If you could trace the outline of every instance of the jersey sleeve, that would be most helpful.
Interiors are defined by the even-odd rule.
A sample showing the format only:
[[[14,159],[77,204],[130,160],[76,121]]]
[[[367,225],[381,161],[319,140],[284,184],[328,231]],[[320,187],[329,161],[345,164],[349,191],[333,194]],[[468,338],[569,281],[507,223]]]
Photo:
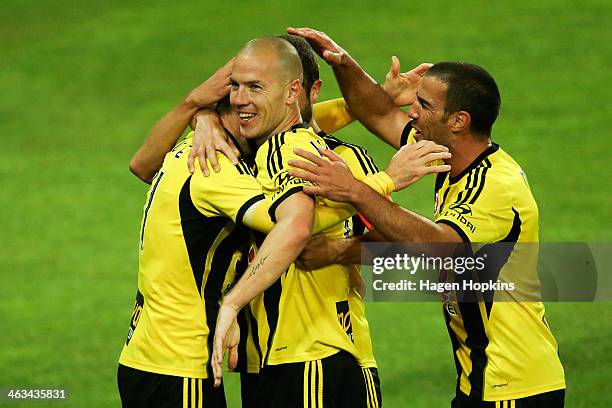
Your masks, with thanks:
[[[355,120],[351,115],[346,101],[342,98],[340,98],[317,103],[313,106],[313,116],[320,128],[327,133],[332,133],[346,126]]]
[[[514,214],[511,205],[512,200],[507,189],[500,183],[486,182],[486,177],[481,173],[480,180],[472,187],[465,190],[462,194],[458,194],[451,202],[444,203],[438,214],[435,218],[435,222],[450,225],[460,236],[464,242],[481,243],[497,242],[503,240],[513,228]]]
[[[231,218],[236,224],[241,224],[244,214],[251,206],[265,198],[260,185],[256,180],[248,166],[242,161],[237,165],[233,165],[227,157],[221,153],[216,153],[220,168],[219,172],[212,171],[208,177],[204,177],[198,163],[191,178],[190,187],[191,199],[198,210],[208,216],[225,216]]]

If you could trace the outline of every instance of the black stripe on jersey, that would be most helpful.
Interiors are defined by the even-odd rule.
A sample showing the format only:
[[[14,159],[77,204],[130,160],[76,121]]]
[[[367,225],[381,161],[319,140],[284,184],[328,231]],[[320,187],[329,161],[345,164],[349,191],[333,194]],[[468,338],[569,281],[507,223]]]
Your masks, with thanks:
[[[268,139],[267,144],[268,144],[267,161],[267,166],[266,166],[268,173],[270,179],[272,179],[274,173],[275,175],[276,171],[277,170],[272,167],[272,154],[274,150],[274,142],[275,138],[273,136],[272,138]]]
[[[239,158],[237,166],[236,164],[235,166],[241,175],[242,174],[253,175],[253,173],[249,166],[248,166],[244,160],[240,159]]]
[[[202,297],[202,286],[206,257],[212,245],[220,232],[231,220],[224,217],[206,217],[196,208],[192,201],[190,193],[190,186],[191,176],[188,177],[183,186],[179,195],[179,210],[182,230],[189,258],[192,271],[194,275],[195,283],[198,292]]]
[[[450,190],[450,185],[445,191],[443,195],[443,197],[440,203],[438,211],[439,214],[442,213],[443,207],[444,209],[445,202],[447,198],[448,194]]]
[[[485,159],[485,164],[482,169],[482,174],[480,178],[479,185],[479,186],[476,192],[470,201],[469,204],[474,204],[480,195],[484,188],[486,176],[486,174],[489,168],[491,168],[491,163],[488,159]]]
[[[352,150],[359,162],[365,175],[376,173],[379,171],[373,160],[369,155],[366,149],[358,145],[345,142],[331,135],[320,132],[320,136],[322,137],[330,149],[334,150],[339,147],[342,146],[346,147]]]
[[[285,132],[283,132],[279,135],[275,136],[277,139],[276,155],[277,159],[277,164],[278,172],[280,172],[283,168],[282,152],[282,148],[280,148],[284,145],[285,141]]]
[[[242,228],[235,228],[232,232],[221,241],[212,255],[211,269],[208,277],[205,282],[203,291],[204,297],[206,320],[209,330],[209,334],[207,339],[208,355],[211,356],[213,349],[213,340],[219,308],[219,303],[223,295],[223,285],[227,272],[231,267],[234,252],[239,249],[245,250],[244,246],[251,243],[243,238],[249,234]],[[210,358],[207,365],[207,371],[210,379],[213,374]]]
[[[254,344],[257,352],[258,353],[259,363],[258,365],[261,367],[263,366],[263,354],[261,349],[259,336],[258,329],[258,324],[252,312],[248,314]]]
[[[317,144],[313,141],[308,142],[312,145],[315,150],[319,155],[320,156],[322,156],[318,149],[319,145],[318,147]]]
[[[264,361],[267,364],[276,330],[278,325],[279,311],[279,307],[282,290],[281,277],[275,282],[269,288],[265,290],[263,300],[269,329],[269,333],[267,341],[267,349]]]
[[[164,175],[164,171],[161,171],[156,175],[157,179],[152,188],[146,208],[145,208],[143,221],[140,240],[140,249],[143,250],[144,238],[145,229],[149,211],[157,188],[161,180]]]
[[[453,356],[455,364],[457,375],[456,388],[456,392],[459,392],[460,388],[460,380],[462,369],[461,364],[457,355],[457,351],[460,347],[460,344],[458,340],[456,335],[452,329],[450,324],[451,322],[451,318],[449,313],[446,308],[446,304],[443,307],[443,312],[445,320],[447,330],[451,341],[452,347]]]
[[[411,121],[409,121],[404,128],[401,135],[400,140],[400,147],[406,145],[409,137],[409,135],[412,130],[412,128]]]
[[[264,194],[260,194],[258,195],[253,197],[247,201],[242,205],[237,213],[236,220],[236,224],[241,225],[243,224],[243,219],[244,215],[249,208],[254,204],[260,201],[265,199],[265,198]]]
[[[439,191],[442,187],[449,173],[445,172],[446,173],[440,173],[436,174],[436,177],[434,191],[434,195],[439,192]]]
[[[238,170],[239,174],[244,175],[245,173],[245,172],[240,163],[240,162],[236,165],[235,166],[237,170]]]
[[[498,278],[502,268],[507,263],[510,256],[520,235],[522,223],[518,211],[512,208],[514,215],[512,226],[506,237],[497,242],[509,243],[502,245],[495,243],[484,245],[476,254],[477,257],[484,257],[486,260],[486,266],[484,270],[478,272],[479,281],[483,282],[491,280],[495,282]],[[487,315],[489,317],[493,303],[494,291],[490,290],[483,293]]]
[[[270,206],[269,210],[269,214],[273,222],[277,221],[275,214],[275,212],[278,206],[284,201],[292,195],[301,191],[303,191],[303,186],[295,186],[286,191],[285,193]],[[313,201],[316,198],[312,197]]]
[[[499,149],[499,145],[493,142],[491,146],[490,146],[482,153],[469,165],[459,174],[455,176],[450,176],[450,184],[453,184],[460,180],[461,178],[478,166],[486,159],[488,166],[491,167],[491,163],[487,160],[488,156],[494,153]]]
[[[470,349],[471,371],[468,377],[471,387],[469,396],[480,400],[482,399],[484,383],[484,371],[488,361],[485,350],[489,343],[489,340],[486,333],[478,302],[459,302],[458,304],[462,319],[467,335],[465,342]]]
[[[458,204],[465,202],[468,199],[477,183],[478,178],[481,167],[478,167],[473,171],[468,174],[468,177],[466,182],[465,189],[459,192],[456,202]]]
[[[248,313],[249,315],[248,306],[239,311],[236,319],[239,327],[240,333],[240,338],[238,346],[238,361],[235,370],[237,372],[243,373],[247,373],[247,367],[248,359],[247,350],[248,328]]]

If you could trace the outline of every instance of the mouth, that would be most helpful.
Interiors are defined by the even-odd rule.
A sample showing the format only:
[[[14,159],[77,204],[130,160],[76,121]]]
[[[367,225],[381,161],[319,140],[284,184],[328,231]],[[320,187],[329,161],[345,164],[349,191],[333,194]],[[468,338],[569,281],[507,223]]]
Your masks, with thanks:
[[[420,130],[413,126],[414,131],[415,129],[414,137],[416,141],[418,141],[422,140],[423,136],[422,132]]]
[[[257,115],[256,113],[244,112],[238,112],[238,116],[241,124],[247,124],[253,121],[254,119]]]

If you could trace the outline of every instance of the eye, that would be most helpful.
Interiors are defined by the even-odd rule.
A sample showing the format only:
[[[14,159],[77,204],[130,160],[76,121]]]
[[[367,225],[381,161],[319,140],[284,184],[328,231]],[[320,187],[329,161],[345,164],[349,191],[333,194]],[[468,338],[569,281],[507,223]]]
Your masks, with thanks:
[[[255,90],[257,91],[262,89],[262,87],[260,85],[256,84],[251,84],[250,87],[251,90]]]
[[[231,89],[233,90],[237,90],[239,86],[237,82],[233,81],[231,81]]]

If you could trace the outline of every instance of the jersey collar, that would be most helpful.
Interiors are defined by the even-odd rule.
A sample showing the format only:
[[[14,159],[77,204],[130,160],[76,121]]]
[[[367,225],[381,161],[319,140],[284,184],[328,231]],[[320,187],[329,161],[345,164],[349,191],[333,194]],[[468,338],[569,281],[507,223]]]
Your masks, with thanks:
[[[499,144],[493,143],[482,153],[469,165],[459,174],[456,176],[449,176],[449,183],[452,184],[456,183],[458,181],[471,171],[477,167],[482,161],[490,155],[494,153],[499,149]]]

